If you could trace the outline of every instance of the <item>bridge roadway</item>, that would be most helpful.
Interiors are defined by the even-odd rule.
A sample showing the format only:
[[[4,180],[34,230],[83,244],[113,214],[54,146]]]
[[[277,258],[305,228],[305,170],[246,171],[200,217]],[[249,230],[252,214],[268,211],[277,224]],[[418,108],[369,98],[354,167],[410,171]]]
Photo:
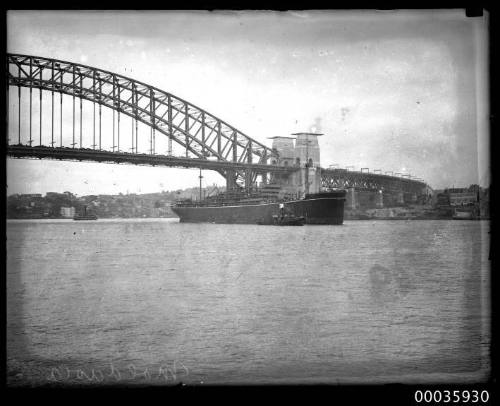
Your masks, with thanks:
[[[14,158],[29,158],[66,160],[75,161],[86,161],[120,163],[140,165],[193,168],[199,168],[207,170],[215,170],[224,175],[224,171],[249,170],[255,173],[291,173],[301,168],[294,166],[281,166],[266,164],[257,164],[241,162],[222,161],[194,158],[187,158],[164,155],[118,152],[80,148],[15,145],[7,145],[7,155]],[[427,186],[424,182],[401,177],[363,172],[351,171],[343,169],[321,169],[322,188],[329,189],[334,188],[345,189],[354,188],[358,190],[382,190],[394,192],[414,193],[418,195],[424,194]]]
[[[37,158],[41,159],[45,158],[61,160],[125,163],[139,165],[159,166],[193,168],[197,168],[220,171],[223,170],[245,170],[249,169],[256,172],[290,173],[299,169],[299,168],[281,166],[265,164],[257,164],[240,162],[222,161],[194,158],[187,158],[163,155],[140,154],[89,149],[83,148],[58,147],[15,145],[8,145],[7,150],[7,155],[14,158]]]

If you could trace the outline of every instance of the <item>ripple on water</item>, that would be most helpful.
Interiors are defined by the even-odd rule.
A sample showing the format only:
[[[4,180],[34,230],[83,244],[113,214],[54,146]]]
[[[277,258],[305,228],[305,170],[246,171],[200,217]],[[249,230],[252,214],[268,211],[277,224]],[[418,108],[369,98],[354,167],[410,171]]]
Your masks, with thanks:
[[[313,227],[288,228],[205,224],[183,224],[173,221],[112,220],[75,225],[71,222],[7,222],[7,260],[8,315],[7,350],[10,382],[39,384],[57,368],[66,366],[88,372],[113,365],[125,374],[131,362],[138,371],[182,361],[190,373],[182,376],[182,382],[241,383],[322,383],[376,381],[412,382],[433,379],[450,379],[450,373],[461,372],[463,381],[489,368],[489,314],[485,303],[489,222],[420,221],[416,222],[347,222],[341,227]],[[141,383],[135,375],[130,383]]]

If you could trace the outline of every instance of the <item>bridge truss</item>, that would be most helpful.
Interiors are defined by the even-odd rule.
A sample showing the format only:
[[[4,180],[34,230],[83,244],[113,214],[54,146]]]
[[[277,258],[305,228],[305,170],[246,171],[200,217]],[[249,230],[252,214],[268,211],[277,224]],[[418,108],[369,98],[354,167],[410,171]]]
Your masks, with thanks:
[[[277,152],[252,138],[210,113],[170,93],[122,75],[81,64],[42,57],[17,54],[7,54],[8,107],[13,111],[9,111],[9,120],[17,121],[18,127],[9,133],[7,153],[14,158],[47,158],[69,160],[81,160],[210,169],[218,172],[226,178],[228,188],[244,187],[248,189],[254,185],[259,175],[267,182],[268,175],[289,174],[301,168],[280,166]],[[322,188],[352,188],[422,194],[427,186],[423,181],[401,177],[339,169],[321,169]],[[17,99],[17,105],[13,108],[11,101]],[[124,129],[128,122],[130,132]],[[69,97],[71,107],[66,106]],[[158,147],[162,142],[166,149]],[[39,122],[35,118],[39,112]]]
[[[29,137],[24,143],[31,147],[38,142],[38,146],[48,146],[61,149],[69,146],[63,140],[63,94],[72,97],[73,115],[72,135],[70,147],[74,149],[89,149],[99,152],[104,151],[102,125],[103,107],[113,110],[112,141],[110,152],[119,154],[123,152],[123,115],[131,117],[131,132],[130,153],[139,154],[139,123],[145,124],[149,129],[149,148],[146,154],[157,155],[156,143],[158,134],[167,138],[168,144],[167,156],[173,156],[173,143],[182,146],[184,158],[193,158],[197,160],[214,162],[212,167],[227,178],[232,177],[235,185],[254,182],[257,173],[251,170],[254,163],[262,168],[266,165],[269,158],[276,155],[273,150],[248,136],[219,118],[196,106],[178,97],[157,88],[127,77],[85,65],[42,57],[16,54],[8,54],[8,85],[18,87],[18,117],[19,123],[17,145],[23,145],[21,138],[22,119],[21,114],[21,88],[29,88]],[[87,100],[93,104],[93,119],[92,142],[85,146],[82,134],[82,100]],[[49,111],[51,111],[50,143],[47,138],[42,139],[42,90],[50,93]],[[38,138],[32,131],[32,118],[33,92],[37,88],[39,92],[40,121]],[[54,122],[55,97],[58,93],[60,106],[59,123]],[[79,121],[76,106],[75,99],[79,99]],[[221,162],[230,162],[235,165],[217,165]],[[269,164],[266,168],[272,173],[275,169]],[[203,167],[211,166],[206,162],[202,162]],[[194,161],[192,167],[200,167]]]
[[[346,189],[353,188],[361,190],[381,190],[389,192],[400,192],[419,195],[426,194],[428,187],[425,182],[404,177],[392,176],[382,174],[354,171],[350,171],[346,169],[321,169],[321,175],[322,187],[326,189],[337,189],[335,188]]]

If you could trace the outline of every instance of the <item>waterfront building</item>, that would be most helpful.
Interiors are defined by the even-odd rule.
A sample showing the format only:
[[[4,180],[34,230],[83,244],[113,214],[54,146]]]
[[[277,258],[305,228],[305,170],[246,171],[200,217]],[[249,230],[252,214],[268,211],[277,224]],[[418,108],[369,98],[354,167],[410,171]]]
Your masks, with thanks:
[[[75,215],[75,207],[61,207],[60,212],[60,213],[63,218],[73,218]]]

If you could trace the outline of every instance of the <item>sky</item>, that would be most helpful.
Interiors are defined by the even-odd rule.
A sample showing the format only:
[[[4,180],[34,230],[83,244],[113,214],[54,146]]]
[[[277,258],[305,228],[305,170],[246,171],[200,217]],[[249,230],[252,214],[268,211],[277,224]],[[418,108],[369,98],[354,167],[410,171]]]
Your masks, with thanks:
[[[487,16],[467,18],[463,10],[373,11],[321,11],[292,12],[226,11],[213,12],[139,11],[9,11],[7,17],[7,51],[80,63],[128,76],[167,91],[194,104],[219,117],[249,136],[271,147],[271,136],[288,136],[293,133],[313,130],[325,134],[320,139],[321,165],[377,169],[410,174],[422,178],[434,189],[475,185],[489,186],[489,172]],[[77,194],[151,193],[199,185],[198,170],[109,164],[62,162],[46,160],[7,159],[7,193],[38,193],[71,191]],[[203,185],[225,184],[224,179],[215,172],[204,171]]]

